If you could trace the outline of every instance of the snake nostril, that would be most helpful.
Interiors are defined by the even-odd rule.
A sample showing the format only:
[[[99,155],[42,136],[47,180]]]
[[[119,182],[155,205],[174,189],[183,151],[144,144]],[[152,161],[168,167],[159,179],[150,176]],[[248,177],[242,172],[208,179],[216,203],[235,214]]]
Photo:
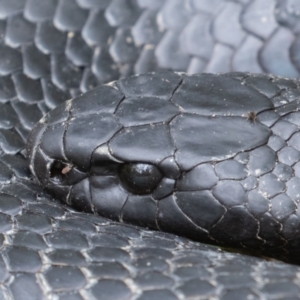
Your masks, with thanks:
[[[76,166],[71,163],[62,161],[60,160],[53,160],[49,166],[48,165],[49,174],[47,179],[49,186],[55,186],[56,188],[62,186],[71,186],[78,183],[78,182],[82,180],[88,176],[88,174],[79,170]]]
[[[69,164],[59,161],[54,161],[51,166],[50,169],[50,178],[54,179],[56,181],[61,181],[65,176],[65,175],[71,171],[73,166]]]

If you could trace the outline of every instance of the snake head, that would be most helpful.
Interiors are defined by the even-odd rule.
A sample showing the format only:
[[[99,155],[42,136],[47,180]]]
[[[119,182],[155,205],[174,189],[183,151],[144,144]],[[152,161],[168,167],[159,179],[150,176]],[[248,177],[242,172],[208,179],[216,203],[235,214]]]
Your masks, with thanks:
[[[271,131],[267,126],[259,122],[259,117],[255,122],[249,122],[247,118],[249,111],[259,113],[273,108],[271,101],[253,88],[243,85],[233,76],[205,74],[189,76],[173,73],[162,73],[135,76],[102,86],[66,102],[49,113],[34,127],[28,139],[27,148],[31,171],[43,187],[61,201],[81,211],[93,213],[119,221],[184,235],[197,240],[214,240],[222,230],[215,234],[213,230],[220,221],[228,216],[238,219],[241,215],[250,225],[244,230],[252,239],[257,235],[258,225],[256,220],[246,208],[245,190],[236,178],[231,178],[232,168],[237,168],[240,175],[239,180],[243,180],[249,176],[250,172],[235,156],[267,144]],[[234,239],[239,241],[243,238],[239,227],[234,234]],[[232,197],[227,197],[223,194],[232,191]],[[222,170],[216,173],[216,168]]]

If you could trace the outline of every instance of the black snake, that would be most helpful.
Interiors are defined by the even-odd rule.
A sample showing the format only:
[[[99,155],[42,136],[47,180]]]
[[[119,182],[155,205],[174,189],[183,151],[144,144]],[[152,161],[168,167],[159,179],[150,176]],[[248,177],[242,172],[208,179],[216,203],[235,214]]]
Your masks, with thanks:
[[[0,299],[270,299],[299,299],[299,266],[228,252],[183,237],[232,248],[255,249],[258,254],[298,263],[299,144],[298,131],[299,81],[280,77],[242,73],[189,75],[167,72],[128,77],[133,74],[166,69],[191,73],[239,71],[265,72],[288,77],[299,77],[298,6],[297,1],[175,1],[25,0],[4,1],[0,2],[1,55],[0,60],[0,143],[1,147],[0,168],[1,191],[0,206],[1,253],[0,262]],[[47,191],[33,181],[25,155],[30,157],[30,169]],[[55,198],[80,210],[97,214],[78,212],[59,203]],[[126,76],[127,77],[87,92],[95,86]],[[114,221],[132,223],[142,227],[135,227]],[[27,148],[23,149],[28,136]]]

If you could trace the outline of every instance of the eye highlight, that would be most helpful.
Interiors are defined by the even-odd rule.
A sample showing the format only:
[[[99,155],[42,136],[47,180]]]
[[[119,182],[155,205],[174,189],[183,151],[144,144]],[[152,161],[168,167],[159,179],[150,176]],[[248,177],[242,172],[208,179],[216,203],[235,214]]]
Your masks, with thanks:
[[[120,165],[118,172],[119,173],[119,177],[125,189],[129,191],[134,194],[139,194],[139,195],[151,193],[158,185],[162,178],[163,177],[159,169],[155,165],[142,163],[129,163]]]

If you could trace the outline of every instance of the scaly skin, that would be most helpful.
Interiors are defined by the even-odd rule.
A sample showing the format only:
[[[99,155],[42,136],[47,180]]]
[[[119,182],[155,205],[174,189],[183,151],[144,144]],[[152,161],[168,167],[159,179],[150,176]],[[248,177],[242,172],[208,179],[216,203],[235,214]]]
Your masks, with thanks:
[[[189,76],[175,73],[152,73],[130,77],[95,89],[58,107],[47,115],[34,127],[26,146],[32,172],[38,180],[53,196],[72,207],[118,221],[174,233],[202,242],[211,243],[228,247],[245,247],[273,257],[298,263],[298,229],[300,225],[298,210],[300,187],[299,170],[300,166],[299,104],[297,97],[284,98],[284,94],[292,95],[299,90],[299,82],[280,78],[239,73],[220,75],[206,74]],[[143,169],[146,165],[150,169],[149,174]],[[138,168],[137,173],[133,170],[133,166]]]
[[[292,7],[290,1],[130,1],[52,0],[12,0],[0,2],[0,29],[1,35],[0,54],[0,143],[1,147],[0,168],[1,191],[0,208],[1,249],[0,264],[1,297],[9,299],[110,299],[180,299],[211,298],[230,299],[236,298],[283,299],[299,297],[299,267],[221,251],[216,248],[193,242],[176,236],[124,225],[85,213],[78,213],[52,200],[36,185],[32,183],[28,163],[24,157],[24,144],[28,134],[38,120],[49,110],[69,99],[96,86],[131,74],[159,70],[163,68],[191,73],[240,71],[265,72],[291,77],[299,77],[298,48],[298,23],[297,7]],[[297,96],[297,90],[292,87],[293,93],[283,93],[277,100],[284,100]]]

